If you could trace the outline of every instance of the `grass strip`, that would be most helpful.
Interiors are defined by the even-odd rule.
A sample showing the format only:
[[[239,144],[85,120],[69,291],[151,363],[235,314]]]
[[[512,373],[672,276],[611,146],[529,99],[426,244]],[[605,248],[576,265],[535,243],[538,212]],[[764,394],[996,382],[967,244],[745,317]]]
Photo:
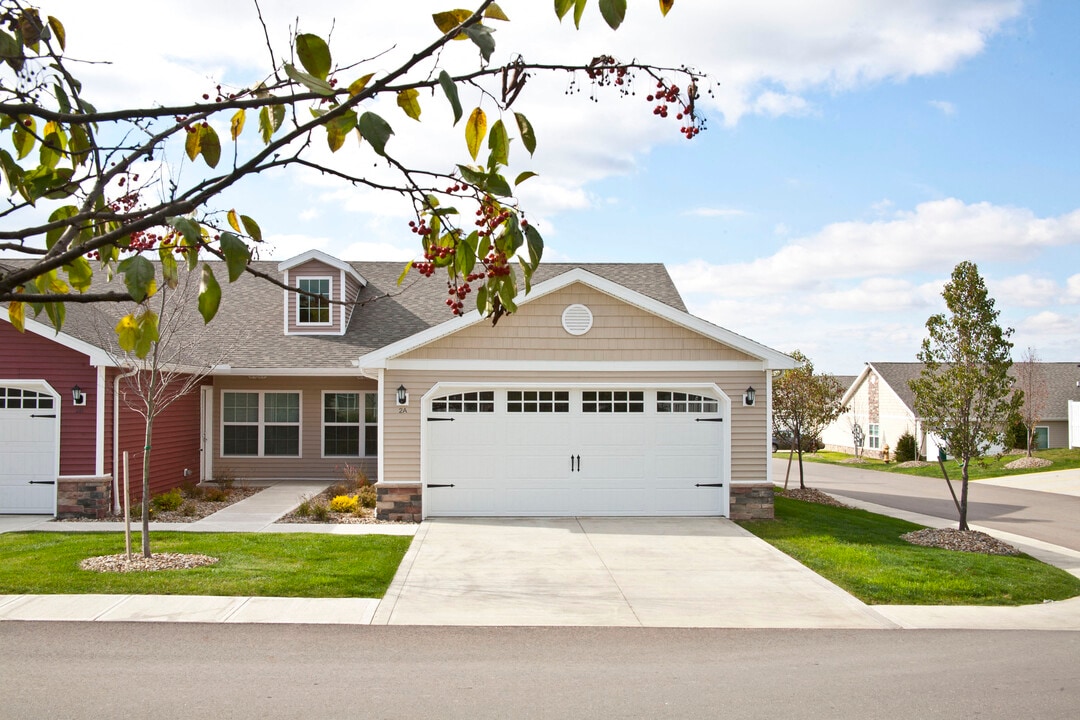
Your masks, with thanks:
[[[122,553],[124,545],[122,533],[69,533],[32,531],[0,534],[0,594],[144,594],[303,597],[349,597],[382,598],[413,538],[409,537],[378,535],[340,535],[308,534],[152,532],[151,552],[200,553],[220,559],[216,565],[201,568],[130,573],[100,573],[79,569],[79,562],[85,558]],[[139,533],[133,534],[133,546],[138,548]]]
[[[1023,605],[1080,596],[1080,579],[1028,556],[995,556],[914,546],[899,537],[922,526],[857,509],[836,508],[777,496],[775,500],[776,520],[744,521],[738,524],[868,604],[943,605]]]
[[[1058,449],[1035,451],[1034,457],[1050,460],[1053,464],[1047,467],[1007,469],[1005,465],[1026,455],[1022,453],[999,456],[989,456],[973,460],[969,470],[969,478],[974,480],[1080,468],[1080,449]],[[868,469],[895,474],[937,478],[941,480],[941,472],[935,459],[929,466],[918,468],[898,468],[895,461],[887,464],[877,458],[862,458],[860,463],[852,463],[853,455],[830,451],[820,451],[816,453],[804,453],[803,461],[840,465],[862,469]],[[960,475],[960,467],[954,460],[946,461],[946,467],[952,479],[958,479]],[[789,452],[785,450],[773,454],[774,458],[786,460]],[[796,455],[791,462],[797,465],[798,460]]]

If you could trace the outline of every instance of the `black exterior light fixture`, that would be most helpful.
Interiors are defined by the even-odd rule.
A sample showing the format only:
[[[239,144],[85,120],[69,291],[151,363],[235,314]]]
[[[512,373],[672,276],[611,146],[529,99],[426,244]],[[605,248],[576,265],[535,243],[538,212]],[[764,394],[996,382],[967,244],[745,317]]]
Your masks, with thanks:
[[[755,389],[750,385],[746,390],[743,398],[744,402],[744,406],[753,406],[755,403],[756,393]]]
[[[86,396],[82,389],[76,384],[72,389],[73,406],[86,406]]]
[[[408,394],[407,390],[403,385],[399,385],[396,391],[396,402],[398,406],[404,406],[408,404]]]

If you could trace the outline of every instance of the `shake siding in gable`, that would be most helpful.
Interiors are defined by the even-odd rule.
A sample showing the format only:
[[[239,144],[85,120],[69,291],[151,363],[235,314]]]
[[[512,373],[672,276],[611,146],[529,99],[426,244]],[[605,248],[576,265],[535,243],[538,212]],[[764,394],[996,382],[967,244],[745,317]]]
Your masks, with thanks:
[[[31,332],[20,333],[7,322],[0,322],[0,343],[4,348],[0,369],[0,379],[45,380],[59,394],[61,429],[60,476],[94,475],[96,468],[96,426],[97,370],[89,364],[89,357]],[[72,387],[79,386],[87,396],[86,406],[76,407],[72,405]]]
[[[494,327],[489,322],[482,322],[405,354],[401,359],[604,361],[756,361],[745,354],[582,284],[576,284],[524,304],[517,313],[502,317]],[[562,311],[571,304],[584,304],[593,314],[593,328],[583,335],[573,337],[562,328]]]
[[[341,479],[341,467],[347,464],[360,467],[372,480],[377,479],[377,457],[322,457],[323,411],[323,391],[363,392],[377,392],[377,381],[360,377],[279,377],[259,378],[219,376],[213,378],[214,388],[213,466],[215,473],[227,470],[238,479],[287,478]],[[301,457],[222,456],[222,392],[232,390],[254,392],[301,392]]]
[[[360,283],[349,273],[344,273],[345,281],[345,291],[344,300],[355,300],[360,290]],[[347,329],[351,320],[352,313],[356,308],[352,305],[344,305],[345,321],[345,328]]]
[[[340,334],[340,314],[343,310],[341,305],[331,304],[330,309],[331,325],[301,325],[297,323],[297,312],[299,297],[295,292],[283,292],[287,308],[287,325],[289,333],[316,334]],[[332,299],[341,299],[341,270],[316,260],[312,260],[289,269],[289,285],[294,288],[298,287],[298,280],[302,278],[330,278]]]

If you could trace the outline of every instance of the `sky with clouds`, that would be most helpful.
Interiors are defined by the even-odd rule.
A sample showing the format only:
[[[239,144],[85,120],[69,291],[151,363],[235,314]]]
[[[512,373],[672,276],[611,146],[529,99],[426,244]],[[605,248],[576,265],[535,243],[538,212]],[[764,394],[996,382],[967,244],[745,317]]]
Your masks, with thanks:
[[[572,85],[564,75],[533,78],[513,108],[530,116],[539,141],[534,159],[517,149],[511,166],[540,173],[520,187],[521,202],[545,237],[549,261],[665,262],[693,314],[781,350],[802,349],[822,371],[856,374],[865,361],[914,361],[928,315],[943,310],[940,291],[957,261],[976,261],[1020,352],[1031,345],[1047,360],[1080,361],[1080,54],[1075,39],[1080,3],[1051,0],[826,0],[682,1],[662,20],[655,2],[631,0],[626,23],[617,33],[605,27],[593,2],[578,32],[556,21],[549,1],[499,0],[512,22],[497,24],[495,62],[519,53],[531,62],[585,61],[601,53],[664,65],[691,65],[709,74],[711,94],[701,98],[709,128],[691,142],[680,136],[677,123],[653,118],[642,80],[629,98]],[[196,100],[217,85],[247,87],[267,74],[268,51],[253,1],[42,0],[43,8],[66,23],[70,56],[112,62],[81,67],[88,94],[99,108]],[[221,201],[259,219],[278,259],[315,247],[349,260],[408,259],[417,255],[408,204],[313,174],[292,171],[248,182]],[[401,3],[261,0],[260,6],[279,60],[294,26],[326,37],[341,63],[367,60],[347,75],[384,71],[434,35],[429,13],[450,8],[444,1],[412,0]],[[423,123],[417,124],[391,105],[378,109],[396,131],[390,147],[407,162],[448,168],[465,157],[465,142],[442,97],[422,97]],[[467,68],[478,62],[471,43],[459,43],[442,58],[450,67]],[[351,148],[333,162],[376,164],[369,150]]]

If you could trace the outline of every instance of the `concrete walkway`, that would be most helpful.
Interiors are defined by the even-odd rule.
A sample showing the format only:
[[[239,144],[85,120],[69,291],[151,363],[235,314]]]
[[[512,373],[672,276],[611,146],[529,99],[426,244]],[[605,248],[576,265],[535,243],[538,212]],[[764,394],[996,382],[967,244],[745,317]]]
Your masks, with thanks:
[[[1080,497],[1080,469],[1065,470],[1033,473],[1020,475],[986,479],[975,481],[978,485],[989,485],[1068,495]]]
[[[312,532],[417,535],[384,599],[291,598],[136,595],[0,595],[0,620],[162,622],[511,625],[590,625],[833,628],[952,628],[1080,631],[1080,599],[1017,607],[867,606],[735,525],[722,519],[572,518],[427,521],[420,525],[325,525],[273,524],[301,498],[323,489],[309,482],[284,481],[196,523],[152,523],[152,530],[239,532]],[[1080,577],[1080,552],[992,529],[991,534]],[[0,532],[39,530],[66,532],[121,530],[121,523],[60,523],[34,516],[0,516]],[[952,520],[920,515],[843,497],[848,504],[934,527],[952,526]]]

